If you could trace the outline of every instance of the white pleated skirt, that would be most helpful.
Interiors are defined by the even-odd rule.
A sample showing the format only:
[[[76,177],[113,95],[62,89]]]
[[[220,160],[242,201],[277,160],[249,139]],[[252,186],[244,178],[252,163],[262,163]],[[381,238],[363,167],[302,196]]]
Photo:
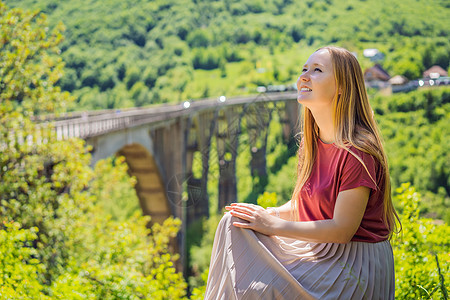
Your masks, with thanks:
[[[205,299],[247,299],[251,300],[256,299],[346,299],[394,299],[394,270],[393,253],[389,241],[375,243],[357,242],[351,242],[346,244],[328,243],[314,243],[276,236],[267,236],[251,230],[234,227],[232,223],[240,220],[227,213],[219,223],[214,240],[209,273],[206,289]]]

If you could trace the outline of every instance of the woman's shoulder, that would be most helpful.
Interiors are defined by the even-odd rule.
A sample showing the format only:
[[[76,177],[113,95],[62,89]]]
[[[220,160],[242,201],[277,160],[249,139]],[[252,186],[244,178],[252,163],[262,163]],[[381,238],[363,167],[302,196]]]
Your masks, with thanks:
[[[348,148],[350,151],[362,158],[371,158],[375,159],[380,151],[377,145],[376,140],[366,129],[358,134],[354,137],[352,142],[347,142]]]
[[[371,154],[366,148],[365,150],[363,146],[353,145],[347,142],[346,146],[339,149],[340,155],[337,156],[340,163],[341,168],[350,172],[351,173],[355,172],[355,169],[361,168],[367,170],[371,173],[376,174],[380,169],[381,164],[374,154]]]
[[[352,153],[352,152],[357,155],[361,158],[365,157],[366,158],[370,158],[368,157],[374,158],[374,156],[373,155],[369,153],[369,151],[361,147],[356,146],[352,145],[347,149],[351,150],[348,152]]]

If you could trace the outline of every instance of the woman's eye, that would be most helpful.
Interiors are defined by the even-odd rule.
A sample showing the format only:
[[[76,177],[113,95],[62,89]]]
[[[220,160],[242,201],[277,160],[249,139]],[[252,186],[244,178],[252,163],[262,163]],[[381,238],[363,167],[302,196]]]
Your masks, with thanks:
[[[307,70],[308,69],[304,68],[303,67],[302,72],[306,72]]]
[[[318,68],[315,68],[315,72],[316,71],[322,72],[322,70]]]

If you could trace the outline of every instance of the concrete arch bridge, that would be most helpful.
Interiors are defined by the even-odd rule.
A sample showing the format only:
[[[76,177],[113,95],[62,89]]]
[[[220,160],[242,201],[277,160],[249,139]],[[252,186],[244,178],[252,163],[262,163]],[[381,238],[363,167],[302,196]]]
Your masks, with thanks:
[[[215,136],[217,149],[217,162],[219,166],[218,191],[218,210],[237,199],[236,176],[236,160],[239,138],[244,132],[241,128],[244,122],[252,157],[249,165],[252,175],[266,175],[266,147],[269,123],[276,113],[283,127],[283,138],[286,143],[292,140],[297,130],[299,111],[296,91],[282,93],[264,93],[256,95],[230,98],[207,99],[172,105],[161,105],[148,108],[140,108],[73,113],[56,118],[49,118],[44,122],[52,122],[59,140],[77,136],[93,147],[92,153],[93,165],[98,160],[117,154],[125,157],[131,175],[137,178],[136,190],[143,213],[151,216],[153,222],[161,222],[171,215],[179,218],[184,222],[179,239],[182,254],[184,247],[184,236],[187,224],[200,217],[209,215],[209,203],[207,187],[211,148],[211,140]],[[201,177],[196,179],[193,173],[194,156],[198,157],[201,153]]]

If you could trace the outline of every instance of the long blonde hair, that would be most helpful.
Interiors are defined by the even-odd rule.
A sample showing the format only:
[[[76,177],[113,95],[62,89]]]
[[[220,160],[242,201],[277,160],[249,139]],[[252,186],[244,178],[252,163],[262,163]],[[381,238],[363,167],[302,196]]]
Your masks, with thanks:
[[[389,231],[389,238],[393,232],[400,232],[401,226],[399,218],[393,206],[391,195],[391,189],[387,158],[384,149],[380,133],[373,117],[373,113],[368,98],[364,82],[363,74],[359,63],[353,54],[347,50],[339,47],[329,46],[317,50],[327,49],[331,55],[337,89],[341,92],[336,93],[332,102],[333,108],[333,120],[335,131],[335,145],[348,151],[359,160],[367,171],[367,168],[361,158],[350,150],[351,146],[369,154],[379,161],[383,169],[385,178],[384,203],[384,221]],[[317,141],[319,137],[319,129],[310,110],[304,105],[303,109],[301,129],[301,141],[298,153],[299,160],[297,172],[297,180],[291,201],[291,217],[295,220],[299,220],[298,202],[301,189],[311,174],[312,169],[317,151]]]

